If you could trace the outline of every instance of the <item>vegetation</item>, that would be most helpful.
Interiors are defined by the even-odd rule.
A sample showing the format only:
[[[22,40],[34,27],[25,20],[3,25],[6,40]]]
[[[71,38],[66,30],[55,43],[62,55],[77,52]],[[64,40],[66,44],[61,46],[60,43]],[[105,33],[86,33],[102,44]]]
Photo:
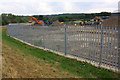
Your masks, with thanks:
[[[76,21],[83,20],[87,20],[87,21],[93,18],[95,17],[93,16],[109,16],[112,14],[109,12],[102,12],[100,13],[92,13],[90,14],[86,13],[88,14],[84,13],[75,13],[77,14],[73,13],[75,14],[69,13],[63,14],[49,15],[32,15],[35,17],[39,20],[43,20],[46,24],[47,22],[47,21],[51,24],[53,22],[57,20],[59,20],[61,22]],[[29,17],[31,16],[21,16],[10,14],[3,14],[1,15],[2,19],[2,25],[5,25],[9,23],[21,23],[28,22],[29,21]]]
[[[21,16],[10,14],[3,14],[1,15],[2,19],[2,25],[5,25],[11,23],[22,23],[30,21],[29,20],[29,16]]]
[[[27,45],[26,44],[16,40],[10,37],[6,34],[6,29],[1,30],[3,31],[2,36],[3,41],[7,42],[7,45],[8,43],[11,47],[18,48],[18,49],[30,54],[31,55],[37,58],[39,58],[46,61],[51,64],[59,63],[58,68],[59,69],[61,69],[69,72],[75,75],[80,76],[84,78],[120,78],[120,74],[118,73],[113,72],[113,71],[101,68],[98,68],[88,63],[75,60],[76,59],[71,59],[61,56],[60,56],[49,51],[45,51],[41,49],[40,49]]]

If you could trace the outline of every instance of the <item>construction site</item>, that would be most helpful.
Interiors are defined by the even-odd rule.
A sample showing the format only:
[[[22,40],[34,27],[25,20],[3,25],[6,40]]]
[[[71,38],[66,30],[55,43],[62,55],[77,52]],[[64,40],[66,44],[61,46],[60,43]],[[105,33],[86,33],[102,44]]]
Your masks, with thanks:
[[[55,1],[53,0],[50,1],[46,0],[42,1],[34,0],[24,1],[26,0],[12,0],[8,1],[4,0],[1,0],[0,7],[1,7],[0,18],[0,79],[6,80],[7,79],[28,79],[32,80],[43,79],[86,79],[93,78],[102,80],[103,79],[111,79],[120,80],[120,1],[116,0],[102,0],[98,1],[68,0],[64,1],[60,0]]]
[[[118,71],[119,64],[118,59],[118,50],[119,44],[118,46],[119,40],[118,26],[119,28],[118,21],[118,15],[120,14],[115,14],[103,19],[97,16],[96,16],[92,19],[89,21],[78,21],[66,22],[62,22],[56,21],[51,24],[45,24],[45,22],[41,20],[40,21],[35,18],[36,17],[30,16],[30,20],[29,23],[10,24],[7,27],[7,31],[8,35],[9,35],[23,41],[35,46],[42,47],[42,48],[58,52],[60,54],[75,57],[82,59],[84,61],[90,62],[91,63],[95,65],[99,65],[105,68],[110,69],[117,71]]]

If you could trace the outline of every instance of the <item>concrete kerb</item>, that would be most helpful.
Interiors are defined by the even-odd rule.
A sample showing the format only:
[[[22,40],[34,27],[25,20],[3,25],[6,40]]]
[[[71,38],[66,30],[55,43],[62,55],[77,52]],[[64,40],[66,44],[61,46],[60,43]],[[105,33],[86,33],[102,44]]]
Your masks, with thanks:
[[[92,61],[78,57],[67,54],[65,56],[64,53],[56,51],[49,49],[37,46],[31,44],[22,40],[15,37],[11,36],[7,34],[9,36],[12,38],[14,38],[14,39],[26,44],[33,47],[41,49],[47,51],[54,52],[52,53],[57,54],[64,57],[72,59],[76,59],[78,61],[86,62],[91,64],[97,67],[99,67],[107,69],[111,70],[115,72],[120,72],[118,68],[109,66],[105,64],[102,64],[99,66],[99,62]]]

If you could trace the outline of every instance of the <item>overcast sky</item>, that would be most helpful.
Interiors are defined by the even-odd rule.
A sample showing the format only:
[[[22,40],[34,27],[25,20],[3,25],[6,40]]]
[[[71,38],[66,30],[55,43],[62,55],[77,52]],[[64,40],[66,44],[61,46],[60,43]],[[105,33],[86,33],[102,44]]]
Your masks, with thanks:
[[[119,0],[0,0],[0,13],[11,13],[19,15],[36,15],[40,14],[41,15],[52,14],[69,13],[97,13],[105,11],[109,12],[113,12],[117,10],[118,10],[118,4]]]

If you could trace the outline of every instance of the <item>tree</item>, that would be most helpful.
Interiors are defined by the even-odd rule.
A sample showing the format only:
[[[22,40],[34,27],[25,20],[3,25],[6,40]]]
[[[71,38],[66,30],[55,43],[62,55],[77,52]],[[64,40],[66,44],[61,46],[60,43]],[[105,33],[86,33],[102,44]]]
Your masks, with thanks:
[[[58,18],[59,22],[65,22],[65,18],[61,17]]]
[[[29,20],[29,16],[18,16],[11,14],[3,14],[1,15],[2,19],[2,25],[6,25],[10,23],[22,23],[30,21]]]

